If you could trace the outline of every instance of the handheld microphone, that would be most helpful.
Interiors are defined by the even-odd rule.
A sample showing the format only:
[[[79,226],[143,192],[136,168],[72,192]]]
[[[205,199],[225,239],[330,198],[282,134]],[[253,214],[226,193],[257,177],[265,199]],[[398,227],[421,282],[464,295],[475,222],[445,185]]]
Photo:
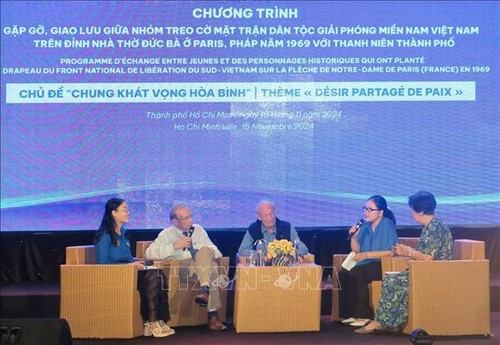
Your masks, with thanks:
[[[194,231],[194,227],[192,225],[187,232],[187,235],[185,236],[191,237]],[[187,250],[187,247],[185,247],[184,246],[183,251]]]
[[[365,222],[365,220],[364,219],[360,219],[355,225],[356,230],[348,236],[347,240],[351,240],[351,239],[354,235],[355,234],[358,232],[361,227]]]

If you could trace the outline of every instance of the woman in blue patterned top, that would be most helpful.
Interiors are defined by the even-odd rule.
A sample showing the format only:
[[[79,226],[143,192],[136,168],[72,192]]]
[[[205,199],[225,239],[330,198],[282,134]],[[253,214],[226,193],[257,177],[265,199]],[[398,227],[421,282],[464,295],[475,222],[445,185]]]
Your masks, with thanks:
[[[138,266],[140,270],[138,276],[138,288],[141,298],[141,315],[145,321],[144,330],[144,336],[165,337],[173,334],[176,332],[165,323],[170,319],[166,287],[166,278],[161,270],[156,269],[144,270],[145,266],[143,262],[137,261],[131,254],[129,241],[126,235],[126,229],[122,226],[129,221],[129,211],[126,203],[123,199],[113,198],[106,202],[104,215],[100,226],[95,238],[96,264],[129,264]]]
[[[453,259],[453,240],[451,232],[446,224],[434,215],[436,204],[435,198],[430,192],[421,191],[409,197],[408,203],[412,211],[412,216],[416,221],[424,226],[417,245],[415,249],[402,245],[396,245],[393,250],[394,254],[399,255],[407,256],[414,260],[426,261],[437,260],[449,260]],[[394,331],[398,331],[402,324],[407,321],[408,313],[408,301],[409,273],[407,269],[406,271],[387,275],[383,278],[381,296],[375,316],[375,320],[366,326],[355,331],[357,334],[367,334],[372,333],[377,330]]]

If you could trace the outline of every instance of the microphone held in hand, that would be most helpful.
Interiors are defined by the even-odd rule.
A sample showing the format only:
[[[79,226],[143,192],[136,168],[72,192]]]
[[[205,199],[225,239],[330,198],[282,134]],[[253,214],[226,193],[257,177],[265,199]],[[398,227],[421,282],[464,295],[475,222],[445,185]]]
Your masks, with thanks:
[[[191,237],[194,231],[194,226],[191,226],[188,231],[183,232],[184,235],[188,237]],[[183,249],[184,251],[187,250],[187,247],[184,247]]]
[[[347,240],[351,240],[352,237],[358,232],[361,227],[365,222],[365,220],[364,219],[360,219],[355,225],[356,230],[350,234],[349,235],[347,239]]]

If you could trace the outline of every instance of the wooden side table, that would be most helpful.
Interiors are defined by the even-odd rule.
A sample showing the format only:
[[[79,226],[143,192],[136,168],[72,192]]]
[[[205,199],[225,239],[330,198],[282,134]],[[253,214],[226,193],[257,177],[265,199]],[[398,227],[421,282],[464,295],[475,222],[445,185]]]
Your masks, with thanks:
[[[237,266],[234,311],[234,325],[237,332],[287,332],[320,331],[322,267],[315,264],[306,264],[298,266],[290,266],[284,267],[276,266],[254,267],[245,266],[241,264]]]

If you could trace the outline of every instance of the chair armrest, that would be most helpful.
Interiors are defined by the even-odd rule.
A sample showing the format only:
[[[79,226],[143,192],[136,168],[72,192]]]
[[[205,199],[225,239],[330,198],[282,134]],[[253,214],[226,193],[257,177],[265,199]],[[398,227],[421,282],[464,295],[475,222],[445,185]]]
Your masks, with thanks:
[[[338,273],[342,267],[342,262],[347,258],[348,254],[334,254],[333,257],[333,266],[337,271]]]
[[[81,246],[70,246],[66,247],[66,256],[65,263],[68,265],[74,265],[95,264],[96,262],[95,249],[94,245],[83,245]]]
[[[83,289],[88,288],[98,290],[111,290],[130,289],[137,290],[137,281],[138,267],[135,265],[122,264],[110,265],[92,264],[94,265],[61,265],[61,290],[68,291],[72,289]]]
[[[404,245],[409,246],[412,248],[416,248],[417,244],[419,240],[419,237],[399,237],[398,240],[399,243]]]
[[[145,258],[145,252],[148,247],[154,242],[152,241],[137,241],[136,244],[136,254],[135,254],[137,258]]]
[[[334,290],[338,290],[340,287],[339,288],[338,274],[342,268],[342,262],[347,258],[348,254],[334,254],[333,257],[333,264],[332,281]]]
[[[240,256],[239,253],[236,253],[236,259],[235,261],[236,265],[241,264],[246,265],[248,260],[248,256]]]
[[[347,258],[348,254],[334,254],[333,256],[332,279],[332,304],[331,321],[340,321],[341,319],[339,315],[339,295],[340,283],[338,278],[338,274],[342,268],[342,262]]]
[[[382,257],[381,259],[382,273],[389,272],[396,272],[403,271],[407,269],[408,269],[408,262],[410,259],[409,257],[395,256],[393,257]]]
[[[303,263],[315,263],[315,255],[313,254],[307,253],[309,254],[304,255],[303,259]]]
[[[485,260],[485,241],[480,241],[464,239],[460,239],[458,240],[454,240],[454,255],[457,260]]]
[[[217,259],[216,260],[216,261],[220,267],[229,267],[230,258],[225,256]]]

